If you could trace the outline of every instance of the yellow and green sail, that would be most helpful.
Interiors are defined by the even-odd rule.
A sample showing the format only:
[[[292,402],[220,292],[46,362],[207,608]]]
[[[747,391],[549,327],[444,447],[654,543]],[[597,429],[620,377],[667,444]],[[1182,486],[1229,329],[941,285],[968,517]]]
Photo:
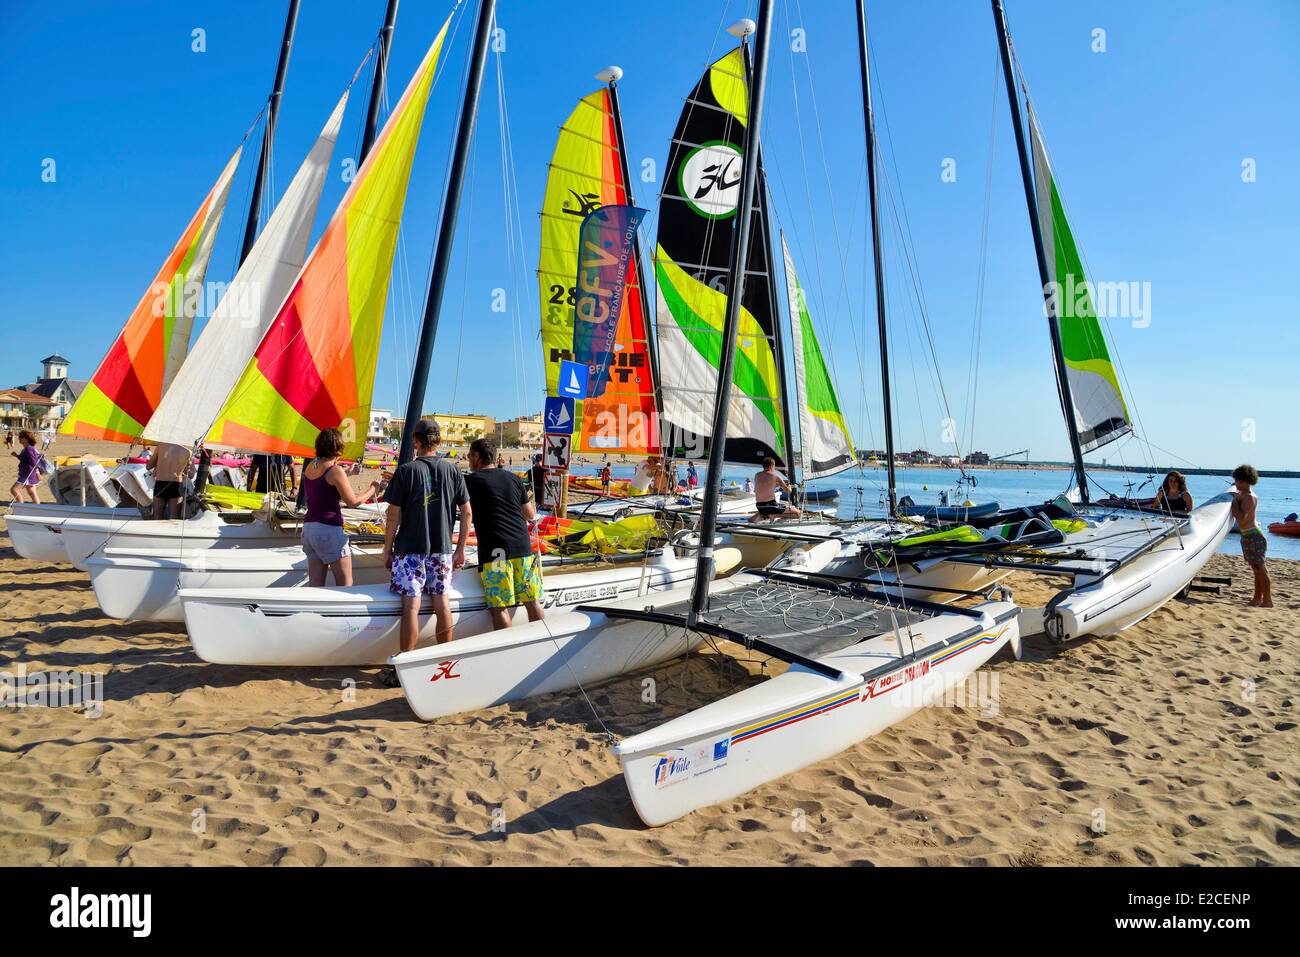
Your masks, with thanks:
[[[242,148],[237,149],[181,235],[76,402],[60,426],[60,434],[131,443],[139,439],[184,360],[207,269]]]
[[[661,199],[656,263],[658,359],[663,402],[664,446],[692,456],[704,455],[710,442],[720,359],[733,219],[737,210],[748,114],[748,87],[742,51],[737,48],[712,64],[689,95],[674,134]],[[789,446],[781,411],[776,329],[779,313],[771,293],[770,230],[765,179],[760,168],[741,309],[725,457],[728,462],[755,464],[768,454],[784,466]]]
[[[1037,212],[1046,255],[1051,308],[1059,328],[1066,380],[1074,407],[1075,422],[1070,424],[1077,434],[1083,452],[1095,450],[1131,432],[1131,422],[1095,307],[1093,292],[1084,271],[1082,259],[1064,211],[1064,207],[1050,167],[1032,106],[1029,111]]]
[[[804,292],[798,280],[789,248],[783,235],[781,240],[791,321],[797,403],[799,408],[800,452],[804,480],[835,474],[854,465],[856,459],[850,434],[807,306]]]
[[[391,267],[415,150],[447,27],[445,23],[392,113],[207,436],[208,445],[304,456],[313,454],[315,438],[321,429],[340,428],[346,440],[345,457],[360,457],[365,441]]]

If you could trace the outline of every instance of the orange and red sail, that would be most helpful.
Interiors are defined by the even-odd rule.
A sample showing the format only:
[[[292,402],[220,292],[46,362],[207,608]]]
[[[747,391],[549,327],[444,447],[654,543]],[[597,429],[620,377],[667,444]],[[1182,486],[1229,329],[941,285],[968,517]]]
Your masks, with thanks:
[[[315,437],[321,429],[340,428],[346,441],[345,457],[358,457],[363,453],[391,268],[415,150],[448,24],[444,25],[392,113],[207,436],[207,444],[302,456],[313,455]]]
[[[181,235],[80,396],[60,426],[60,434],[123,442],[136,442],[144,430],[185,357],[211,254],[242,148],[233,155]]]

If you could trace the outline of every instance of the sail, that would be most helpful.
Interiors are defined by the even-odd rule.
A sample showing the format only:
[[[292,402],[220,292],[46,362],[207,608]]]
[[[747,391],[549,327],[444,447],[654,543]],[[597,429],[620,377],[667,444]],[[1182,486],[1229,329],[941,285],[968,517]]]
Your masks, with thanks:
[[[205,437],[291,287],[306,258],[312,227],[349,97],[345,91],[320,134],[204,328],[178,375],[144,430],[144,439],[190,446]]]
[[[1032,106],[1029,113],[1037,210],[1045,250],[1051,298],[1057,318],[1068,386],[1074,407],[1075,420],[1072,424],[1083,452],[1095,450],[1131,432],[1131,423],[1115,369],[1108,352],[1095,304],[1048,160]]]
[[[389,279],[412,163],[448,20],[434,41],[359,170],[207,435],[208,445],[302,456],[314,455],[314,440],[321,429],[340,428],[345,438],[344,457],[361,456],[366,435]]]
[[[550,166],[541,217],[541,244],[538,273],[542,319],[542,345],[548,395],[556,395],[560,361],[573,359],[575,291],[580,231],[585,217],[602,206],[629,204],[629,193],[624,178],[611,91],[606,87],[582,98],[562,126]],[[616,337],[614,362],[610,363],[601,394],[584,401],[576,412],[574,447],[580,451],[614,451],[645,454],[659,452],[653,368],[636,254],[629,261]]]
[[[789,248],[783,235],[781,240],[791,321],[803,475],[805,480],[826,476],[851,467],[856,461],[853,444],[807,306],[804,292],[798,280]]]
[[[733,222],[739,200],[749,96],[742,50],[738,48],[712,64],[687,99],[672,142],[661,203],[656,261],[659,376],[663,398],[664,442],[693,457],[706,454],[716,401]],[[787,440],[782,420],[776,345],[777,306],[772,297],[769,224],[765,180],[761,168],[741,306],[725,460],[753,465],[769,454],[784,465]]]
[[[60,434],[130,443],[139,439],[185,357],[210,257],[243,146],[236,150],[160,268],[153,282],[136,306],[111,347],[60,426]]]

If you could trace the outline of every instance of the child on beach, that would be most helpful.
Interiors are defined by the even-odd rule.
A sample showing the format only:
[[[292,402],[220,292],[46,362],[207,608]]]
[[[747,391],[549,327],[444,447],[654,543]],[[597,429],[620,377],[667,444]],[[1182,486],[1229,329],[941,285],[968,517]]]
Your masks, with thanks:
[[[1244,559],[1254,575],[1254,595],[1249,605],[1253,607],[1273,607],[1271,595],[1271,582],[1265,566],[1267,542],[1263,532],[1257,525],[1256,514],[1258,499],[1253,490],[1259,479],[1258,471],[1251,465],[1241,465],[1232,472],[1234,483],[1232,514],[1237,521],[1241,536],[1241,545]]]
[[[16,502],[26,498],[35,504],[40,501],[35,487],[40,483],[39,457],[36,447],[36,438],[30,431],[22,430],[17,434],[22,451],[10,454],[18,459],[17,481],[12,485],[10,491],[12,500]]]

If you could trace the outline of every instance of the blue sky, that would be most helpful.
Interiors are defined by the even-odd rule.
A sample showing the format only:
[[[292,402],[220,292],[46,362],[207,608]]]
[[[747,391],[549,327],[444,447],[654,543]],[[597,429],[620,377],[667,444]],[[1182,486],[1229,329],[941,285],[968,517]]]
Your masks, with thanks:
[[[1094,279],[1151,284],[1149,325],[1113,319],[1109,335],[1127,376],[1128,398],[1156,452],[1132,442],[1095,453],[1114,462],[1296,468],[1300,438],[1296,304],[1285,294],[1300,274],[1300,3],[1177,2],[1049,4],[1007,0],[1011,29],[1077,236]],[[0,386],[28,381],[51,350],[69,356],[75,376],[88,376],[269,92],[287,2],[21,3],[5,0],[0,21],[0,266],[7,347],[0,355]],[[880,132],[896,203],[902,203],[944,389],[964,447],[1060,459],[1068,456],[1004,92],[994,86],[997,53],[990,12],[984,0],[870,3]],[[563,5],[501,0],[504,89],[521,217],[505,215],[496,58],[490,63],[473,163],[425,408],[509,416],[540,408],[541,366],[537,344],[536,220],[556,128],[602,66],[617,62],[627,72],[620,88],[630,157],[663,165],[683,96],[732,39],[720,29],[755,5],[674,1]],[[882,446],[864,194],[862,127],[852,4],[778,0],[764,146],[778,219],[787,230],[858,446]],[[423,300],[473,13],[445,53],[448,69],[430,102],[407,202],[398,295],[384,333],[375,405],[403,410],[410,349]],[[306,0],[300,17],[276,142],[275,189],[285,186],[379,27],[384,0]],[[943,448],[944,416],[891,216],[886,260],[900,447]],[[389,81],[395,99],[451,6],[445,2],[402,0]],[[255,149],[234,185],[209,279],[233,274]],[[972,363],[991,121],[995,123],[979,361]],[[356,151],[365,92],[353,97],[334,164]],[[326,189],[317,231],[345,189],[337,175]],[[523,261],[506,255],[511,229],[523,232]],[[636,183],[639,200],[653,207],[659,183]],[[193,29],[206,31],[206,53],[191,51]],[[47,156],[58,163],[55,183],[40,179]],[[506,289],[508,313],[491,310],[496,289]],[[806,53],[791,50],[794,28],[803,28]],[[972,365],[979,371],[975,402],[968,401]],[[1255,182],[1242,182],[1245,160],[1254,160]],[[955,161],[955,182],[943,178],[946,160]]]

